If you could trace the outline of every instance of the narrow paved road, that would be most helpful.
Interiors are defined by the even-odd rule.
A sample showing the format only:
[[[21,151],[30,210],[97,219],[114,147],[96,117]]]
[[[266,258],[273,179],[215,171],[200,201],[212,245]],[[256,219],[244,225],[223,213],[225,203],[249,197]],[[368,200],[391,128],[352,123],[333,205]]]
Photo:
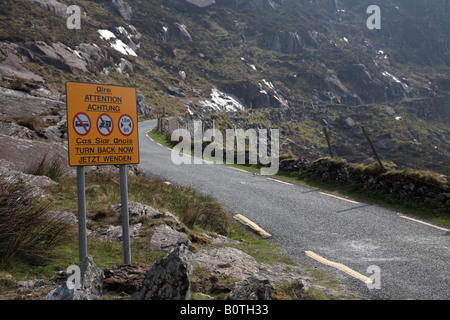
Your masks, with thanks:
[[[286,249],[289,255],[300,265],[324,267],[333,276],[359,295],[371,299],[434,299],[445,300],[450,298],[450,228],[444,228],[431,224],[425,224],[417,218],[385,208],[359,202],[299,184],[286,182],[238,170],[226,165],[174,165],[171,160],[171,150],[158,144],[147,137],[146,133],[156,126],[156,121],[148,121],[139,124],[140,153],[141,165],[148,173],[159,176],[176,185],[194,188],[200,192],[218,199],[232,215],[241,214],[253,221],[272,235],[279,245]],[[371,266],[377,266],[380,276],[379,289],[369,289],[362,276],[366,278],[377,275],[377,269],[367,270]]]

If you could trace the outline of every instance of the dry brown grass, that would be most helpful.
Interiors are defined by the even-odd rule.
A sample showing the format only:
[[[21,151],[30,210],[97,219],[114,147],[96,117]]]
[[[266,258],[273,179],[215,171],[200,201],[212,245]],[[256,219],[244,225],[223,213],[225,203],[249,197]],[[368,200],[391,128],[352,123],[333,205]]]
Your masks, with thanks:
[[[50,202],[41,202],[36,199],[28,197],[23,188],[20,184],[10,184],[3,181],[0,186],[0,264],[8,266],[15,258],[22,259],[31,264],[37,264],[42,262],[51,258],[51,250],[66,236],[70,226],[65,222],[49,215],[50,207]]]

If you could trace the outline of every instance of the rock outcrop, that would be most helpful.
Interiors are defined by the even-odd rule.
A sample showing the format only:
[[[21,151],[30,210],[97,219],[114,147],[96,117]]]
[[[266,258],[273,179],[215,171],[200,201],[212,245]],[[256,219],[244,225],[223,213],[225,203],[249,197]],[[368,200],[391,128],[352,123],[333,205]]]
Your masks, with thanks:
[[[263,108],[278,108],[287,107],[287,102],[281,97],[276,93],[266,90],[264,90],[263,86],[250,81],[242,81],[225,86],[224,91],[235,96],[248,108],[260,109]]]
[[[274,33],[269,39],[267,44],[270,50],[273,50],[285,54],[297,54],[303,51],[301,36],[295,32],[291,32],[283,31],[285,32]]]
[[[190,300],[191,277],[193,272],[192,255],[188,248],[183,245],[181,245],[168,254],[165,258],[154,263],[151,268],[147,273],[143,282],[142,286],[138,292],[132,296],[132,300]]]
[[[62,18],[66,19],[69,15],[67,12],[67,5],[55,0],[31,0],[32,2],[36,4],[42,8],[51,12]]]
[[[150,241],[151,243],[151,248],[156,251],[164,251],[169,252],[177,247],[181,245],[190,245],[191,243],[187,237],[185,233],[179,232],[175,230],[166,224],[162,224],[155,229],[155,233],[152,236]]]
[[[97,267],[92,258],[88,257],[82,260],[78,266],[80,269],[80,281],[81,279],[80,289],[73,288],[69,288],[66,281],[61,287],[59,287],[53,290],[47,295],[46,300],[101,300],[101,296],[103,288],[103,282],[104,274],[102,270]]]

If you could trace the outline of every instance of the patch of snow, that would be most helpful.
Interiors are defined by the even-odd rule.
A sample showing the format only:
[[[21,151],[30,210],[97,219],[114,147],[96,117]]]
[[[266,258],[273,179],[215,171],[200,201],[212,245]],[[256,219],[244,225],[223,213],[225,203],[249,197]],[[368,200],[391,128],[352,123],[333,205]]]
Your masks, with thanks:
[[[262,80],[267,87],[272,90],[275,90],[275,88],[273,84],[271,82],[264,79]]]
[[[109,42],[112,48],[120,52],[125,55],[137,56],[137,55],[133,49],[132,49],[121,40],[116,38],[116,36],[111,31],[104,29],[100,30],[98,30],[98,34],[99,32],[101,38]],[[119,31],[122,27],[119,27]],[[123,30],[126,32],[125,28]]]
[[[392,79],[396,82],[398,83],[402,83],[398,78],[386,71],[383,71],[382,74],[383,76],[388,77]]]
[[[104,29],[100,30],[98,30],[99,35],[100,33],[101,38],[102,38],[107,41],[111,39],[115,39],[116,37],[111,31]]]
[[[200,104],[205,108],[210,108],[215,111],[221,112],[226,111],[241,111],[246,109],[241,102],[237,98],[232,95],[228,94],[222,92],[216,88],[211,89],[211,100],[201,101]]]

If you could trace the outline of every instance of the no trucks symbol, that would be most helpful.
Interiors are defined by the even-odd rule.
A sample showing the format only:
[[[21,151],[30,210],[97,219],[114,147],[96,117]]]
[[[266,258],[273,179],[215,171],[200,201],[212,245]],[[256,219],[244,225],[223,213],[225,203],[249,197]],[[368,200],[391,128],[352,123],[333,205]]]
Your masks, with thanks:
[[[88,134],[90,130],[91,126],[90,120],[88,116],[86,114],[82,113],[77,113],[79,114],[76,114],[73,121],[73,125],[74,129],[79,135],[83,136]]]
[[[103,114],[99,116],[97,122],[97,126],[99,133],[103,135],[104,136],[108,136],[112,133],[113,127],[113,122],[111,118],[108,114]]]
[[[119,120],[119,129],[121,133],[125,136],[129,136],[133,132],[134,126],[134,124],[131,117],[127,115],[123,115]]]

